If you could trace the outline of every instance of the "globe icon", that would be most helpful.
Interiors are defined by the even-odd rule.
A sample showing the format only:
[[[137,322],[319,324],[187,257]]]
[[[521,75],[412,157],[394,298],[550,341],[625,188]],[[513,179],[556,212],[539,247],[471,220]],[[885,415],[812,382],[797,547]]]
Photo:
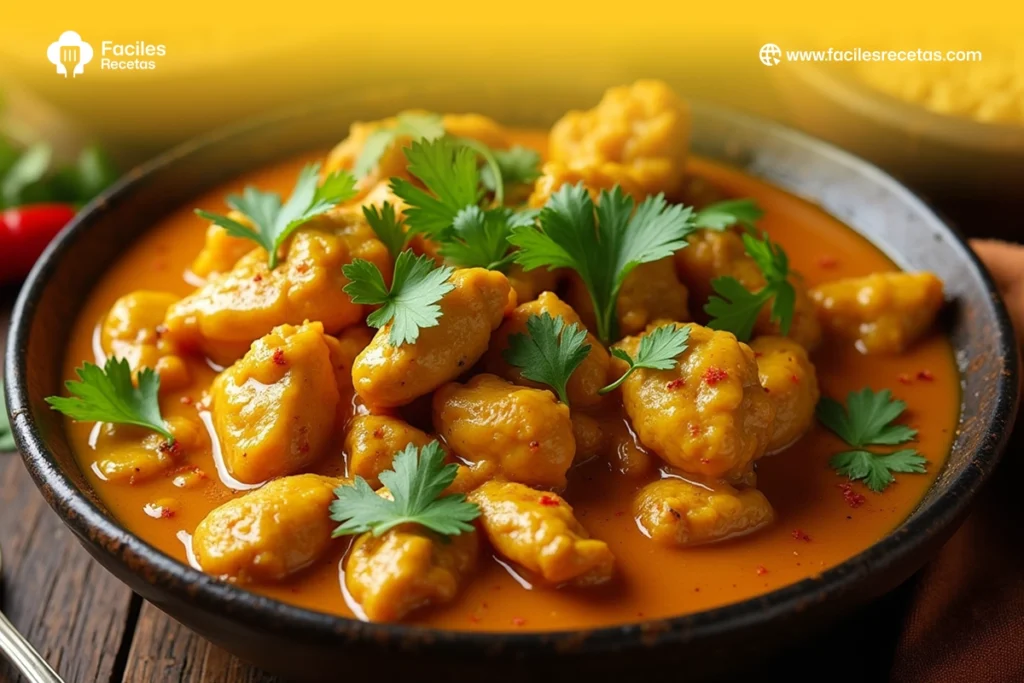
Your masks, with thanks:
[[[762,64],[770,67],[780,63],[782,53],[780,47],[773,43],[767,43],[762,46],[759,52],[759,58]]]

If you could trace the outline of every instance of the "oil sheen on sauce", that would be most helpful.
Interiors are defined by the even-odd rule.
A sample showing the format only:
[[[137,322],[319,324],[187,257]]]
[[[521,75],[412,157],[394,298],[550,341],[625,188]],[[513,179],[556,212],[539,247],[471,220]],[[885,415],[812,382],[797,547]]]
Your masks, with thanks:
[[[571,470],[566,496],[589,533],[606,541],[618,559],[616,580],[597,590],[533,588],[488,556],[454,603],[412,615],[412,623],[462,630],[524,631],[589,628],[684,614],[740,601],[813,576],[867,549],[909,515],[940,471],[952,443],[960,401],[958,376],[949,342],[937,332],[900,356],[862,356],[849,344],[823,344],[813,357],[823,395],[842,398],[852,389],[889,388],[908,405],[907,419],[920,433],[915,447],[930,461],[926,475],[900,475],[884,494],[875,494],[858,485],[844,490],[843,482],[826,463],[843,445],[819,425],[785,452],[758,461],[758,484],[775,508],[777,519],[771,527],[751,536],[686,550],[663,548],[642,536],[631,516],[632,495],[658,473],[635,480],[613,472],[605,462],[593,461]],[[223,197],[249,183],[287,195],[302,164],[315,156],[307,155],[250,174],[205,195],[153,226],[137,226],[146,232],[99,283],[77,321],[63,372],[68,378],[83,361],[95,361],[93,334],[116,299],[136,289],[155,289],[184,296],[193,289],[183,275],[202,246],[207,223],[192,212],[194,207],[223,212]],[[865,240],[812,205],[726,167],[698,159],[691,162],[690,171],[733,197],[753,197],[767,212],[759,225],[786,249],[794,268],[802,272],[811,287],[823,281],[895,269],[891,262]],[[176,488],[171,475],[135,485],[103,483],[91,469],[99,455],[88,445],[92,425],[68,422],[68,429],[83,471],[113,514],[131,530],[162,551],[183,562],[189,561],[184,539],[215,506],[239,494],[221,484],[211,453],[194,455],[189,463],[206,472],[207,479],[192,490]],[[349,543],[339,539],[332,555],[286,583],[248,589],[315,610],[352,616],[339,585],[339,566]],[[164,398],[164,417],[195,414],[195,404],[216,373],[204,363],[192,360],[193,386]],[[340,445],[315,468],[326,475],[345,472]],[[152,516],[153,503],[164,498],[177,499],[178,511],[171,517]],[[520,143],[543,149],[543,134],[521,133]]]

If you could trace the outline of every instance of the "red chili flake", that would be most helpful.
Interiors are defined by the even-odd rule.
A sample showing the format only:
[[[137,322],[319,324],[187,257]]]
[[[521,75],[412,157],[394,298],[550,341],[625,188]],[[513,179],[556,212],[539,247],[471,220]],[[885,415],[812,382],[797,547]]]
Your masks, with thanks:
[[[538,441],[534,440],[529,443],[529,447],[531,451],[536,451],[540,448],[540,444]]]
[[[161,506],[159,510],[159,517],[163,519],[168,519],[174,517],[176,513],[173,509],[167,507]]]
[[[847,483],[843,483],[838,485],[842,492],[844,498],[848,505],[853,508],[860,507],[866,500],[865,496],[855,491],[854,490],[852,484]]]
[[[475,615],[471,615],[469,620],[473,623],[478,623],[482,620],[479,616]]]
[[[618,510],[620,511],[616,511],[615,514],[616,517],[620,517],[624,515],[624,511]]]
[[[763,356],[763,353],[758,351],[755,351],[754,354],[755,358],[759,358]]]
[[[902,373],[896,377],[900,383],[905,384],[911,384],[912,378],[908,374]]]
[[[702,378],[709,386],[713,386],[719,382],[726,380],[728,377],[727,371],[712,366],[705,371]]]
[[[257,273],[253,278],[252,278],[254,282],[261,282],[263,278],[262,274]]]
[[[519,617],[514,617],[511,621],[514,626],[523,626],[526,622],[525,618]]]
[[[818,259],[818,263],[820,267],[827,269],[833,268],[838,265],[838,260],[835,256],[829,255],[823,255]]]
[[[756,573],[759,577],[768,573],[768,569],[763,566],[764,565],[759,565],[756,569]]]
[[[178,457],[181,453],[181,449],[180,442],[176,441],[172,442],[164,441],[159,445],[159,450],[164,453],[168,454],[173,457]]]
[[[545,495],[540,496],[539,503],[544,506],[559,506],[559,500],[549,495]]]
[[[283,350],[282,348],[276,348],[273,354],[273,362],[277,365],[282,366],[286,364],[286,361]]]
[[[791,533],[793,538],[800,541],[809,542],[811,541],[811,537],[804,531],[800,529],[794,529]]]
[[[383,427],[377,427],[373,432],[373,436],[378,439],[381,439],[385,436]]]
[[[666,383],[666,389],[671,390],[675,390],[685,385],[685,380],[682,378],[677,378],[672,380],[671,380]]]
[[[700,433],[700,426],[694,423],[690,423],[688,426],[688,430],[691,436],[694,437],[698,436]]]
[[[191,405],[194,403],[194,399],[190,396],[182,396],[179,400],[181,404],[186,405]]]
[[[299,448],[299,452],[303,454],[309,453],[310,449],[310,445],[308,441],[304,441],[300,446]]]
[[[301,274],[305,274],[309,269],[309,264],[304,262],[298,264],[295,268],[296,271]]]
[[[795,384],[799,384],[800,383],[800,379],[796,374],[792,374],[790,380],[791,378],[791,382]]]
[[[934,381],[934,376],[930,370],[926,369],[921,369],[917,374],[917,378],[924,381]]]

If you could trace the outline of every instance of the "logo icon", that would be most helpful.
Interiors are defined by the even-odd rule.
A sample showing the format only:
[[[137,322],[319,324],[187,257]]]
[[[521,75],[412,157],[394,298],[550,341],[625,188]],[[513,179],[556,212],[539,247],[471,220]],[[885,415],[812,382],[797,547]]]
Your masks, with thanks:
[[[67,31],[62,33],[57,41],[49,45],[47,52],[48,61],[55,65],[57,74],[63,74],[66,79],[69,75],[73,78],[84,72],[84,66],[93,59],[94,51],[91,45],[83,40],[77,32]]]
[[[780,64],[782,52],[779,46],[773,43],[767,43],[761,47],[759,53],[759,58],[762,64],[769,67]]]

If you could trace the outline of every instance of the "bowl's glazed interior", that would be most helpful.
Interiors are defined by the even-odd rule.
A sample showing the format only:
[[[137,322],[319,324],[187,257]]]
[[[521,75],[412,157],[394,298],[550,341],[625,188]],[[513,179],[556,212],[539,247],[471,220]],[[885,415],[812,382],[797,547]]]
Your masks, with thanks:
[[[411,107],[437,111],[478,111],[512,125],[549,126],[565,109],[588,107],[598,93],[570,90],[520,92],[504,87],[468,94],[455,88],[379,91],[267,119],[189,143],[136,170],[86,210],[50,248],[31,276],[18,303],[7,356],[8,402],[20,449],[42,492],[98,559],[139,593],[212,640],[261,665],[304,678],[318,678],[330,672],[329,663],[342,652],[354,671],[371,671],[381,655],[399,650],[412,654],[400,660],[413,672],[426,662],[458,656],[464,676],[495,675],[493,657],[507,655],[517,664],[499,667],[507,675],[541,658],[568,663],[574,653],[587,653],[586,663],[566,664],[572,670],[610,671],[628,664],[635,675],[641,665],[615,653],[644,649],[643,666],[657,672],[662,665],[699,651],[708,671],[728,666],[738,644],[768,648],[895,586],[926,561],[965,513],[968,502],[991,471],[1009,433],[1017,402],[1017,351],[1006,315],[990,280],[966,246],[926,205],[884,173],[838,150],[782,128],[702,106],[694,106],[694,153],[730,164],[817,204],[864,235],[904,268],[935,271],[943,280],[953,304],[946,321],[961,375],[963,403],[957,436],[945,469],[912,516],[874,547],[820,576],[739,604],[670,620],[573,633],[503,635],[443,632],[401,625],[364,624],[281,604],[216,580],[175,561],[120,527],[86,483],[65,437],[61,416],[47,408],[43,398],[59,391],[64,350],[76,315],[93,285],[139,233],[193,197],[248,170],[305,150],[324,149],[344,137],[352,120],[377,119]]]

